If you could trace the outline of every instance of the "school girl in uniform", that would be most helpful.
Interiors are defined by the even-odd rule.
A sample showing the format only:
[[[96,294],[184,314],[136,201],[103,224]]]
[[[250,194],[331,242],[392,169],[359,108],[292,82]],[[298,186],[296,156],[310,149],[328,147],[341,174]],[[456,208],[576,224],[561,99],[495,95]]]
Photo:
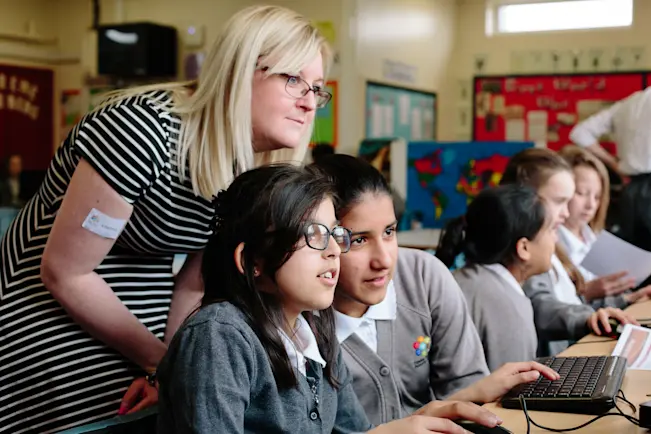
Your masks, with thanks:
[[[559,153],[567,161],[573,171],[576,188],[573,196],[568,205],[568,216],[558,230],[559,242],[567,254],[568,258],[581,274],[585,283],[582,297],[595,308],[607,306],[624,308],[633,303],[646,300],[651,292],[651,285],[634,292],[629,291],[635,284],[635,279],[627,277],[626,271],[600,277],[582,267],[581,263],[596,240],[598,234],[604,229],[610,197],[609,173],[603,163],[589,151],[576,146],[566,146]]]
[[[471,202],[465,215],[449,222],[435,254],[449,267],[461,252],[465,255],[466,265],[453,273],[467,301],[471,316],[479,334],[489,369],[494,370],[508,362],[525,361],[535,359],[538,341],[531,302],[522,289],[522,284],[530,277],[550,270],[556,239],[555,228],[542,200],[532,188],[524,186],[509,185],[483,191]]]
[[[448,269],[432,255],[422,251],[398,247],[395,216],[390,189],[384,177],[368,163],[349,155],[334,155],[323,159],[316,167],[333,181],[337,193],[335,205],[340,224],[351,231],[351,249],[341,256],[341,270],[334,300],[337,339],[341,344],[344,359],[352,374],[354,388],[371,422],[379,424],[414,413],[419,413],[439,404],[431,401],[444,399],[479,402],[489,402],[498,398],[517,384],[534,380],[542,372],[551,378],[557,374],[536,363],[510,364],[489,377],[480,340],[473,325],[463,295]]]
[[[336,338],[331,306],[340,270],[340,255],[351,247],[350,232],[338,224],[332,201],[331,185],[327,179],[293,166],[274,166],[255,169],[238,176],[230,187],[215,199],[216,215],[215,233],[204,251],[202,270],[205,293],[200,309],[184,323],[174,337],[157,373],[159,381],[159,434],[220,433],[391,433],[412,434],[429,432],[460,434],[465,432],[448,418],[471,419],[492,427],[498,423],[496,416],[478,406],[470,404],[456,404],[440,412],[446,418],[416,415],[376,427],[369,422],[353,388],[351,375],[344,362]]]
[[[630,315],[617,308],[609,307],[601,308],[596,311],[590,306],[584,303],[580,296],[584,284],[581,274],[571,262],[562,248],[557,244],[551,261],[552,269],[548,272],[532,277],[525,282],[523,289],[532,302],[536,327],[539,337],[539,355],[554,355],[566,349],[571,341],[579,339],[591,331],[600,336],[599,322],[601,322],[605,331],[610,334],[611,328],[607,321],[611,316],[623,323],[638,324]],[[575,186],[573,174],[569,165],[560,155],[546,148],[529,148],[518,153],[509,160],[501,180],[501,185],[509,184],[530,185],[544,199],[552,214],[553,224],[556,229],[565,221],[569,214],[568,205],[574,194]]]

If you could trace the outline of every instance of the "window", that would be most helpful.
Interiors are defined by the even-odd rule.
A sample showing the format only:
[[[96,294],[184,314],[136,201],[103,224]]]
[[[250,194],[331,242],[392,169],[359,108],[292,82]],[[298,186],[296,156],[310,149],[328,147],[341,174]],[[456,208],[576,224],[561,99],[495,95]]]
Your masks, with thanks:
[[[491,0],[487,12],[487,34],[500,33],[515,33],[602,28],[631,26],[633,21],[633,0]]]

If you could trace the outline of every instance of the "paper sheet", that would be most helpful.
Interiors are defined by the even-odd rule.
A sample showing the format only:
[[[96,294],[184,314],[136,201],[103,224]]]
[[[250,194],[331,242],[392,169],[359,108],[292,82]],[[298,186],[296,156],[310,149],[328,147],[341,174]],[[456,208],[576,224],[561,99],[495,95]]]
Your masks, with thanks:
[[[411,115],[411,140],[422,140],[423,137],[422,132],[422,117],[421,112],[419,108],[413,108]]]
[[[623,271],[627,271],[631,277],[635,278],[638,285],[651,274],[651,252],[646,251],[637,247],[606,231],[602,231],[581,264],[585,268],[598,276],[602,276]]]
[[[628,324],[623,327],[617,344],[612,353],[613,356],[621,356],[627,358],[627,368],[637,370],[651,370],[651,329]]]
[[[378,138],[383,137],[384,128],[383,127],[383,109],[382,105],[378,104],[373,104],[371,110],[371,138]]]
[[[383,108],[383,130],[384,132],[383,137],[394,137],[394,107],[391,105],[384,105]]]
[[[400,121],[401,125],[409,125],[409,119],[410,101],[409,96],[404,94],[399,96],[399,101]]]
[[[526,124],[524,119],[510,119],[506,121],[506,141],[525,141],[526,137]]]

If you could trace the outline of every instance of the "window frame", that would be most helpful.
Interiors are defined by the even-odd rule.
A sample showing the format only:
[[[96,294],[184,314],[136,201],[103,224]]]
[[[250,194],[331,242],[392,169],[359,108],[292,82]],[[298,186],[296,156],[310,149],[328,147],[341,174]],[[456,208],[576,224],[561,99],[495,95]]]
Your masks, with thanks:
[[[489,37],[493,36],[538,34],[553,33],[575,32],[619,30],[632,28],[635,22],[635,0],[628,0],[631,2],[632,14],[631,25],[604,26],[600,26],[585,28],[551,29],[528,31],[499,31],[499,9],[504,6],[549,3],[563,3],[581,1],[591,1],[589,0],[486,0],[485,29],[485,34]]]

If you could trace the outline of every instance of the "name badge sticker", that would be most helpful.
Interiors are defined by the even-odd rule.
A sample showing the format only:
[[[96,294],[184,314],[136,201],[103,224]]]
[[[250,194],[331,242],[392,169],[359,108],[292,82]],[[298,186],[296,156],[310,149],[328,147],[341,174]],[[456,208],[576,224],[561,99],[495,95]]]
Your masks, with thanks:
[[[82,227],[102,237],[115,240],[124,228],[127,222],[127,220],[115,218],[109,216],[94,208],[93,207],[88,215],[82,224]]]

